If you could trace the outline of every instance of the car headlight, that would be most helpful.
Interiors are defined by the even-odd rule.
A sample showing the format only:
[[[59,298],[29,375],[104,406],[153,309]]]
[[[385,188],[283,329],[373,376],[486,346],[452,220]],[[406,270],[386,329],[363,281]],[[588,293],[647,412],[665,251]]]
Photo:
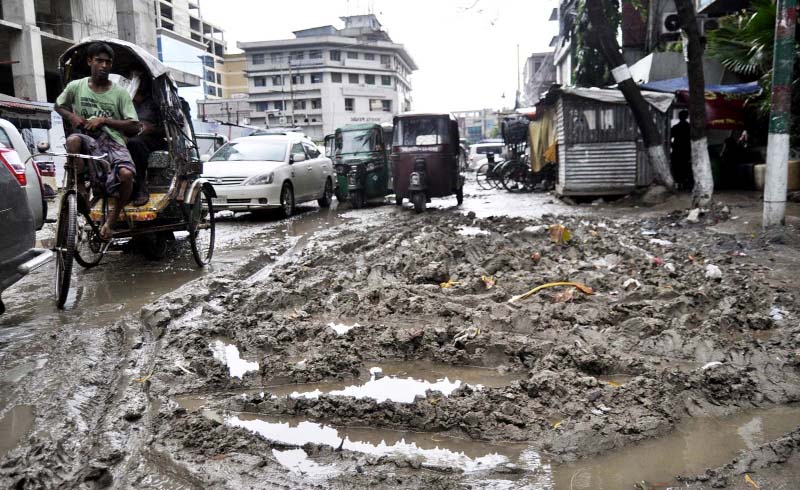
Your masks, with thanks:
[[[246,179],[241,185],[260,185],[269,184],[273,183],[274,173],[271,173],[259,175]]]

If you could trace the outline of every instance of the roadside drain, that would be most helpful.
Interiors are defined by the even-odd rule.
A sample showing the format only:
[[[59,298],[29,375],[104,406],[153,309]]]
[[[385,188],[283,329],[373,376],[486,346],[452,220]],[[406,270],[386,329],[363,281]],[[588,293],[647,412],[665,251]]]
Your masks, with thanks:
[[[368,428],[338,428],[301,419],[274,417],[252,414],[238,413],[224,419],[226,425],[244,428],[269,440],[301,446],[308,443],[320,444],[373,456],[400,456],[416,460],[422,465],[459,468],[467,473],[490,469],[503,464],[539,460],[534,458],[520,458],[521,454],[529,449],[523,445],[493,445],[481,442],[457,439],[431,433],[419,433]],[[296,465],[311,466],[298,452],[285,456],[284,461],[293,456]],[[319,470],[328,470],[331,468],[315,468]]]

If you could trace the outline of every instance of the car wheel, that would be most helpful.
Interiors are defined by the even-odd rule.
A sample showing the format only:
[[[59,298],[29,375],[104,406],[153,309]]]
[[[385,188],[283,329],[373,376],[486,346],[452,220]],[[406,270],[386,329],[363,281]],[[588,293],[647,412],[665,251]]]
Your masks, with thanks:
[[[294,209],[295,204],[293,190],[289,183],[285,183],[282,188],[280,198],[280,209],[281,213],[284,218],[288,218],[292,216]]]
[[[333,189],[332,183],[330,179],[326,179],[325,189],[322,197],[318,201],[319,206],[323,208],[327,208],[331,206],[332,201]]]

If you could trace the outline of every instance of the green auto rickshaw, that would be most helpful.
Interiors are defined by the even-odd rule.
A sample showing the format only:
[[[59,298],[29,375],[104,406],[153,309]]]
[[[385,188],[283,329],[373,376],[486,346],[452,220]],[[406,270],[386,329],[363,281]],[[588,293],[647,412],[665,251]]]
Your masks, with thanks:
[[[385,131],[391,131],[379,124],[369,123],[349,125],[336,129],[334,140],[334,165],[337,175],[337,197],[351,202],[353,208],[362,208],[369,200],[382,200],[387,195],[393,193],[393,184],[391,176],[391,168],[388,162],[387,145],[391,143],[391,139],[386,140]]]

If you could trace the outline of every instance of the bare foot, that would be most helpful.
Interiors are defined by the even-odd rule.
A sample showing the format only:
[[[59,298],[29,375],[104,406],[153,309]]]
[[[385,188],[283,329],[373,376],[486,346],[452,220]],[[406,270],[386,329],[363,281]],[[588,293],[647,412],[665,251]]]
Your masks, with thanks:
[[[113,223],[109,223],[108,221],[101,227],[100,232],[100,238],[106,241],[110,240],[112,237],[113,232],[112,229]]]

